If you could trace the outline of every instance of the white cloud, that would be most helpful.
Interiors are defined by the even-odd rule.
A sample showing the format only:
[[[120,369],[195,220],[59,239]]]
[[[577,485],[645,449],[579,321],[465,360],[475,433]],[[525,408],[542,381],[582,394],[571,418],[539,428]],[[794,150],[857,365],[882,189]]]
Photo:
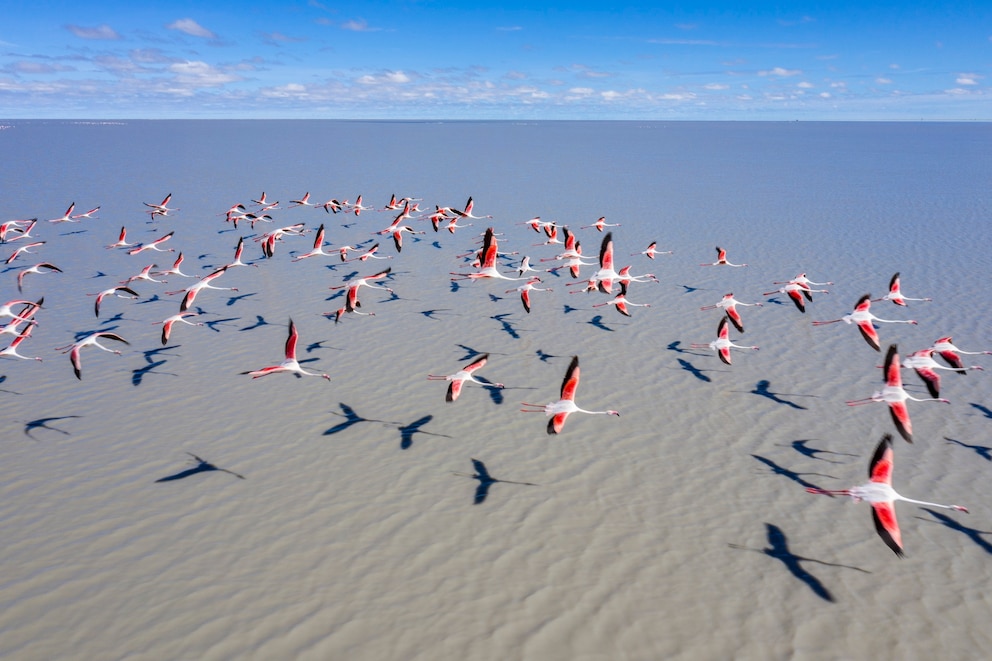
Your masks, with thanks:
[[[982,76],[972,73],[960,73],[956,79],[956,83],[960,85],[979,85],[978,81]]]
[[[355,20],[348,20],[341,24],[341,29],[350,31],[361,32],[379,31],[379,28],[373,28],[369,26],[366,20],[362,19],[357,19]]]
[[[810,89],[814,87],[815,86],[811,83],[807,81],[802,81],[797,84],[797,88],[798,87],[802,89]]]
[[[882,77],[877,77],[874,81],[878,84],[885,85],[892,84],[893,80],[888,78]]]
[[[719,83],[710,83],[705,85],[704,84],[704,89],[716,91],[729,89],[730,85]]]
[[[184,18],[175,21],[167,26],[167,29],[176,30],[184,33],[193,36],[211,39],[215,38],[214,33],[198,24],[195,20],[188,18]]]
[[[65,27],[76,36],[84,39],[99,40],[117,40],[121,38],[119,34],[112,28],[105,24],[94,27],[79,26],[70,24]]]
[[[763,70],[758,72],[758,75],[763,76],[770,76],[789,77],[799,75],[803,72],[797,69],[788,69],[781,67],[775,67],[770,70]]]
[[[239,76],[223,71],[201,61],[185,61],[169,65],[168,70],[176,75],[174,80],[181,84],[196,87],[217,87],[243,79]]]

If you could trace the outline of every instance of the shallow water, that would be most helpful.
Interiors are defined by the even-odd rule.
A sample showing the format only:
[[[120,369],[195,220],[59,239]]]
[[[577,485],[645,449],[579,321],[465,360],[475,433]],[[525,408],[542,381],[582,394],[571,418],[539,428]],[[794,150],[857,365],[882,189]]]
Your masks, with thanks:
[[[0,361],[0,418],[6,430],[0,484],[0,529],[4,534],[0,654],[21,658],[287,658],[725,658],[978,657],[992,645],[987,630],[990,509],[985,501],[992,391],[986,372],[944,376],[943,393],[953,404],[909,403],[917,442],[896,444],[895,488],[908,496],[968,505],[971,515],[897,505],[908,557],[897,559],[875,534],[868,505],[808,495],[804,484],[838,489],[862,482],[877,439],[895,430],[883,406],[845,407],[879,387],[881,357],[846,323],[813,328],[810,320],[840,318],[864,292],[880,297],[897,270],[907,296],[933,297],[933,302],[872,306],[880,318],[918,320],[918,325],[880,324],[881,341],[911,352],[949,334],[962,349],[991,349],[988,280],[990,133],[985,124],[326,122],[127,122],[120,124],[5,121],[1,218],[57,218],[72,200],[80,212],[101,204],[97,220],[37,226],[38,257],[65,271],[26,276],[23,295],[46,298],[37,328],[21,350],[44,361]],[[472,228],[407,237],[401,254],[382,236],[384,261],[342,264],[331,258],[291,259],[310,249],[313,235],[286,238],[267,261],[253,239],[273,226],[233,229],[222,212],[263,192],[283,203],[310,190],[315,201],[358,196],[381,209],[392,193],[423,198],[423,208],[477,202]],[[578,228],[606,215],[619,262],[661,281],[631,286],[629,300],[651,304],[623,318],[598,294],[569,294],[568,277],[547,274],[527,316],[507,281],[450,283],[488,223],[501,233],[502,272],[512,275],[521,254],[536,262],[562,252],[519,223],[535,216],[569,225],[593,257],[603,235]],[[149,241],[171,230],[186,273],[201,275],[231,260],[240,235],[255,267],[231,269],[216,283],[239,291],[200,293],[202,327],[178,326],[164,349],[155,323],[176,312],[184,279],[135,284],[140,300],[107,299],[98,320],[91,296],[156,261],[166,269],[177,254],[106,251],[124,224],[132,241]],[[581,407],[619,409],[622,417],[574,415],[560,436],[545,435],[545,417],[518,413],[519,402],[553,402],[572,354],[582,360]],[[331,246],[370,241],[394,214],[380,211],[345,217],[306,207],[273,211],[277,225],[325,223]],[[742,308],[746,331],[731,338],[761,350],[736,352],[731,367],[689,344],[713,340],[720,312],[698,310],[728,292],[761,308]],[[95,329],[114,330],[129,341],[121,357],[87,348],[80,381],[55,348]],[[343,304],[331,287],[386,266],[395,295],[367,289],[360,294],[366,316],[325,317]],[[280,360],[289,317],[299,326],[303,364],[332,380],[239,374]],[[478,375],[507,386],[501,390],[468,385],[453,405],[427,373],[450,374],[479,352],[491,357]],[[784,295],[761,296],[801,271],[831,284],[800,314]],[[497,481],[477,506],[471,458],[481,459]],[[157,202],[172,191],[176,215],[150,222],[142,202]],[[17,297],[16,273],[31,257],[18,259],[1,274],[6,301]],[[708,267],[719,244],[748,268]],[[674,255],[633,257],[653,240]],[[198,471],[188,452],[233,472]],[[924,397],[922,383],[906,372],[907,389]],[[992,368],[986,355],[966,362]]]

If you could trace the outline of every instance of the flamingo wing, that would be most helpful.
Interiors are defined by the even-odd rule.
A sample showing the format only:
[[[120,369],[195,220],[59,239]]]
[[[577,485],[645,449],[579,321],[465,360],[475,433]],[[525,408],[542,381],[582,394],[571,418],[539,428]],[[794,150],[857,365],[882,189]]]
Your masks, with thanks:
[[[726,308],[726,315],[738,331],[743,333],[744,331],[742,320],[740,315],[734,304]]]
[[[877,351],[880,351],[880,344],[878,334],[870,320],[857,322],[858,329],[865,340],[871,347]]]
[[[731,351],[729,347],[722,347],[718,349],[718,356],[722,362],[728,365],[732,365]]]
[[[569,415],[569,412],[562,412],[554,415],[549,422],[547,428],[547,434],[556,434],[561,432]]]
[[[883,483],[891,486],[891,481],[894,462],[894,452],[892,446],[892,436],[889,434],[885,434],[880,441],[876,448],[872,458],[869,464],[869,475],[872,482]]]
[[[524,308],[527,313],[531,313],[530,293],[528,289],[523,289],[521,292],[521,300]]]
[[[608,232],[604,237],[601,244],[599,259],[600,267],[602,269],[612,270],[614,263],[612,232]]]
[[[445,402],[454,402],[458,397],[464,384],[464,379],[453,379],[449,384],[446,395]]]
[[[895,513],[894,503],[890,501],[880,502],[872,503],[872,512],[876,530],[879,535],[889,548],[899,556],[903,556],[901,535]]]
[[[884,363],[884,376],[886,385],[893,387],[902,388],[901,369],[896,343],[889,346]]]
[[[290,318],[289,325],[289,332],[285,346],[285,356],[286,360],[296,360],[296,350],[299,337],[297,329],[294,322]]]
[[[560,395],[562,400],[574,400],[575,392],[578,386],[580,377],[579,361],[578,356],[573,356],[562,383]],[[561,424],[564,424],[564,416],[561,420]]]
[[[487,363],[489,355],[487,354],[483,354],[477,358],[471,363],[463,368],[463,372],[464,371],[470,374],[483,367]]]
[[[917,367],[919,368],[914,368],[916,373],[925,384],[931,397],[935,398],[939,398],[940,380],[939,374],[933,369],[929,367]]]
[[[898,402],[890,402],[889,407],[892,419],[901,436],[908,442],[912,443],[912,427],[907,406],[903,400]]]
[[[955,352],[951,350],[939,351],[939,354],[950,366],[956,369],[959,373],[964,374],[966,373],[963,363],[959,355]]]

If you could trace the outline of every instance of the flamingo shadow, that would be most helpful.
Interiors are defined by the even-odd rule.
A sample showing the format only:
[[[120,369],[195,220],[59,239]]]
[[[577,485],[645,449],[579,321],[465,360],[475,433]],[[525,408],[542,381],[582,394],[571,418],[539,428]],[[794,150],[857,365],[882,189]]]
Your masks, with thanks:
[[[802,563],[810,562],[830,567],[837,567],[851,569],[865,573],[871,573],[866,570],[857,567],[823,561],[794,554],[788,549],[788,539],[784,533],[778,526],[765,522],[768,547],[761,549],[755,549],[733,544],[728,544],[731,548],[756,552],[781,561],[793,576],[806,584],[817,596],[826,601],[835,602],[834,597],[818,578],[805,569]]]
[[[687,371],[697,378],[705,382],[710,382],[713,380],[706,375],[703,371],[697,368],[689,362],[680,358],[677,361],[683,370]]]
[[[34,437],[32,432],[37,429],[43,429],[56,432],[66,436],[70,435],[70,432],[52,426],[48,423],[64,420],[82,417],[77,415],[68,415],[66,416],[56,416],[41,418],[29,421],[24,424],[24,434],[33,440],[37,441],[38,439]]]
[[[262,315],[256,315],[256,322],[252,325],[246,326],[238,330],[241,331],[248,331],[253,330],[262,326],[269,325],[269,322],[266,321]]]
[[[977,445],[970,445],[958,440],[949,438],[945,436],[944,438],[946,442],[957,444],[961,446],[972,450],[987,461],[992,461],[992,447]]]
[[[513,323],[506,320],[506,317],[512,316],[509,312],[496,315],[490,317],[490,318],[497,321],[501,324],[501,330],[507,333],[512,339],[520,339],[520,336]]]
[[[339,433],[359,423],[366,422],[385,423],[385,421],[373,419],[369,419],[359,415],[353,408],[340,401],[338,405],[343,413],[331,412],[334,415],[344,417],[344,421],[324,431],[323,436],[331,435]]]
[[[603,323],[603,315],[596,315],[590,319],[586,323],[594,327],[604,331],[611,332],[615,332],[613,328],[610,327]]]
[[[970,406],[982,413],[984,417],[992,419],[992,410],[980,404],[976,403],[970,403]]]
[[[792,441],[789,446],[801,454],[810,458],[822,460],[828,463],[838,464],[844,462],[832,461],[816,456],[819,454],[832,454],[842,456],[847,456],[856,457],[858,455],[833,451],[810,447],[806,445],[811,439],[800,439]]]
[[[772,473],[783,476],[806,488],[820,489],[820,487],[802,478],[808,475],[836,479],[835,477],[823,474],[810,472],[796,472],[778,465],[773,461],[757,454],[751,454],[752,457],[768,466]]]
[[[397,425],[397,428],[401,435],[401,441],[400,446],[402,450],[406,450],[413,446],[413,438],[417,433],[447,438],[451,438],[451,436],[432,432],[423,431],[422,428],[433,420],[433,415],[428,414],[406,425]]]
[[[769,391],[770,381],[762,379],[757,382],[754,389],[750,391],[750,393],[764,397],[776,403],[786,405],[797,410],[807,410],[807,408],[781,397],[779,393]]]
[[[954,519],[944,514],[928,508],[921,508],[936,518],[938,522],[953,530],[963,533],[967,536],[987,553],[992,555],[992,543],[981,537],[983,535],[991,535],[992,531],[982,531],[965,526]],[[920,517],[915,517],[921,520],[928,521]]]
[[[478,485],[475,492],[473,504],[478,505],[482,504],[487,498],[492,485],[498,483],[513,484],[531,486],[538,486],[537,484],[526,482],[520,482],[498,479],[492,477],[484,463],[480,460],[473,458],[471,460],[475,470],[474,474],[461,473],[455,472],[454,475],[475,479],[479,481]]]
[[[194,454],[187,452],[193,459],[197,463],[194,467],[154,480],[158,483],[183,479],[199,473],[216,471],[230,474],[240,479],[247,479],[242,475],[227,469],[221,468],[212,463],[205,460]]]

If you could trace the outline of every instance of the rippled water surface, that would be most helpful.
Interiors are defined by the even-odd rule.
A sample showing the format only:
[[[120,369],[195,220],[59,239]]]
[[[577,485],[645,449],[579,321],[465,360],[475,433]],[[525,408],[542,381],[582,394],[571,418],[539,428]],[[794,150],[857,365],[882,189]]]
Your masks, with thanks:
[[[910,402],[915,442],[896,441],[895,488],[910,497],[969,506],[970,514],[898,504],[906,558],[897,558],[876,535],[868,505],[807,494],[803,487],[842,488],[863,482],[878,438],[895,430],[884,405],[845,407],[881,387],[881,357],[846,323],[815,327],[809,321],[839,319],[866,292],[880,298],[899,271],[905,295],[933,301],[872,305],[878,317],[919,323],[878,325],[883,344],[913,352],[948,334],[962,350],[992,350],[989,280],[992,144],[987,124],[324,122],[241,121],[84,123],[9,121],[0,133],[0,221],[37,217],[35,254],[20,255],[0,273],[4,300],[45,298],[34,330],[19,352],[43,361],[0,358],[0,529],[3,533],[0,655],[12,658],[200,658],[537,659],[982,657],[992,645],[988,632],[992,515],[987,485],[992,466],[992,356],[965,356],[987,372],[945,373],[941,392],[952,404]],[[546,273],[526,315],[509,280],[451,281],[451,272],[467,273],[486,226],[499,234],[500,272],[514,278],[522,255],[544,269],[564,250],[520,223],[536,216],[568,226],[594,259],[604,235],[585,226],[605,215],[619,265],[660,280],[630,286],[631,317],[620,316],[603,293],[575,293],[567,272]],[[96,318],[93,295],[154,264],[165,270],[182,251],[184,273],[200,277],[231,261],[241,236],[249,266],[230,269],[196,299],[197,326],[178,325],[164,346],[159,333],[194,277],[132,282],[139,299],[106,298]],[[417,197],[423,210],[475,201],[473,226],[439,234],[415,216],[400,253],[380,231],[398,212],[381,210],[392,195]],[[547,436],[544,416],[519,413],[520,402],[554,402],[572,355],[581,357],[580,407],[620,410],[620,417],[573,415],[560,435]],[[744,330],[731,367],[690,344],[714,340],[720,312],[699,310],[730,292],[743,303]],[[300,331],[300,362],[331,380],[279,374],[255,380],[241,373],[281,361],[290,317]],[[381,241],[382,261],[302,260],[322,222],[329,248]],[[491,356],[478,375],[505,388],[468,385],[454,404],[427,374],[450,374],[483,352]],[[60,348],[97,329],[122,336],[121,356],[85,348],[80,381]],[[388,291],[362,289],[360,313],[334,320],[345,282],[389,266]],[[263,193],[280,203],[269,224],[225,223],[224,211]],[[827,284],[801,314],[775,284],[801,272]],[[377,209],[354,216],[288,204],[310,191],[310,202],[362,198]],[[109,250],[123,225],[131,242],[146,243],[173,231],[165,252]],[[283,239],[267,260],[255,238],[296,222],[312,231]],[[63,273],[27,274],[18,293],[17,272],[40,261],[57,265]],[[55,224],[71,201],[95,218]],[[712,267],[718,244],[746,268]],[[153,219],[146,211],[169,193],[175,213]],[[926,397],[921,381],[908,369],[903,375],[910,395]],[[652,241],[674,253],[649,260],[640,253]],[[480,492],[473,458],[496,480]],[[0,246],[4,259],[28,239]]]

